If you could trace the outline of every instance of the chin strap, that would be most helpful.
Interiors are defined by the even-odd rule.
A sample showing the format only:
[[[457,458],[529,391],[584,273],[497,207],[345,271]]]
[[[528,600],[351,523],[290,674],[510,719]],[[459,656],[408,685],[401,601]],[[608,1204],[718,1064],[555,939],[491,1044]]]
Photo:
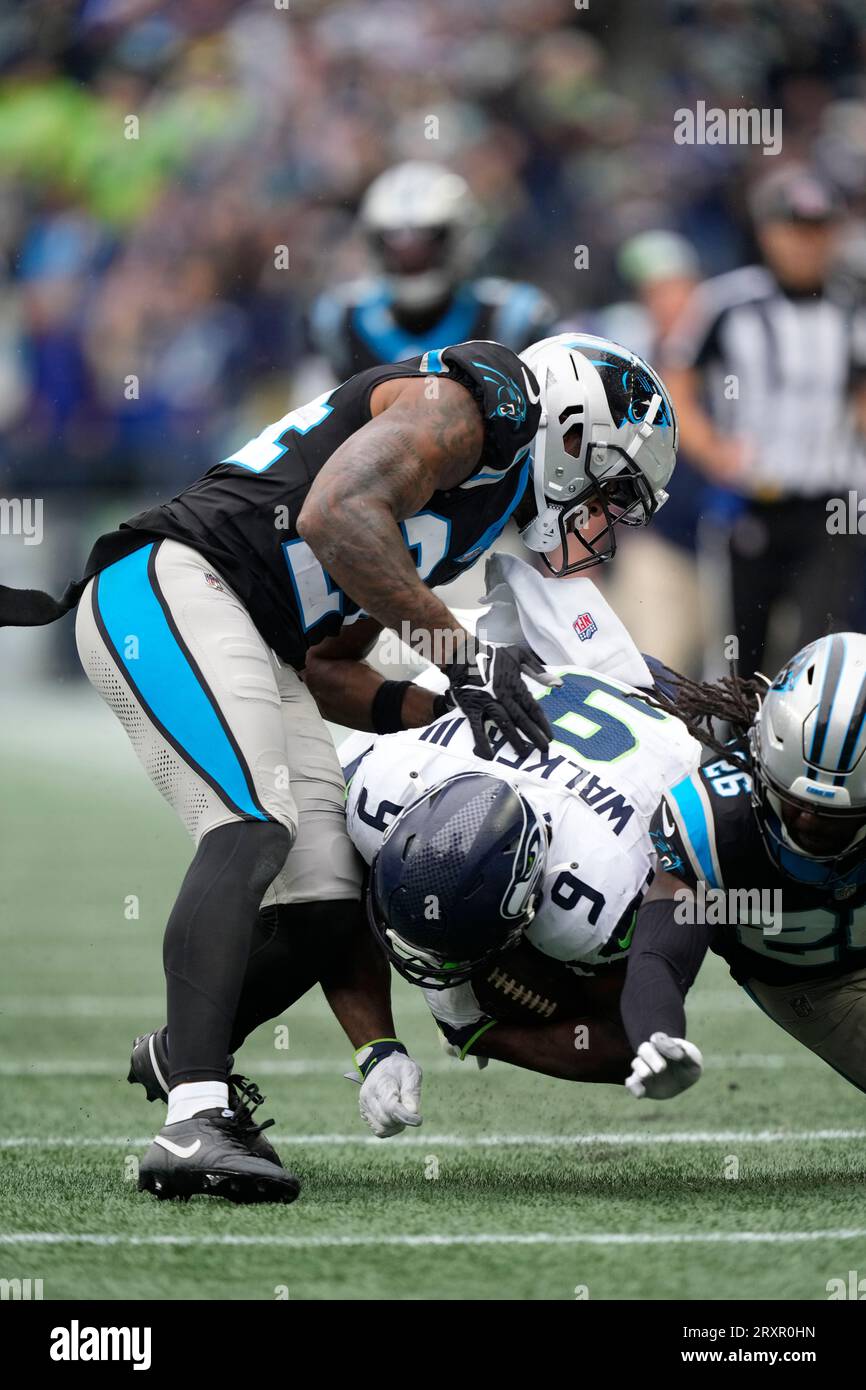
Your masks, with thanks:
[[[662,402],[661,396],[656,392],[652,397],[650,403],[643,420],[638,426],[634,437],[626,450],[629,457],[634,459],[638,451],[653,432],[653,424]]]
[[[521,542],[529,549],[538,553],[548,552],[556,548],[559,543],[558,517],[560,509],[546,504],[520,533]]]

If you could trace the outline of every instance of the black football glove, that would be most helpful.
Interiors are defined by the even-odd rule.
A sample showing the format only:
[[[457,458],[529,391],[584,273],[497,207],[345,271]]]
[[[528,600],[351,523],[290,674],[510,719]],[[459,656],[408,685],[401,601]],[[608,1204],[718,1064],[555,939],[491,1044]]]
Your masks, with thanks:
[[[477,642],[474,660],[455,662],[443,669],[450,683],[445,697],[450,707],[460,709],[467,717],[475,740],[474,753],[488,761],[493,755],[485,725],[491,724],[500,730],[518,753],[526,755],[533,745],[543,751],[553,736],[549,723],[540,705],[523,683],[522,671],[550,683],[542,663],[528,647],[517,645],[494,647],[485,642]]]

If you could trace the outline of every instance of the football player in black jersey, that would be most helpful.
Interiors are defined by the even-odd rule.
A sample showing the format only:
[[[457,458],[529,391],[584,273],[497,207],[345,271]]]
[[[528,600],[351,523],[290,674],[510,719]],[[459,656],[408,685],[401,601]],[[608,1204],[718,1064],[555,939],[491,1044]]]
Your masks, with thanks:
[[[531,449],[531,482],[519,504],[524,536],[537,551],[549,574],[571,574],[612,556],[617,522],[646,521],[663,495],[661,489],[673,465],[677,428],[662,385],[646,365],[607,341],[568,334],[533,346],[524,359],[545,386],[541,424]],[[260,1023],[281,1013],[321,977],[333,1008],[351,1038],[377,1039],[358,1048],[361,1114],[378,1137],[387,1137],[418,1121],[420,1070],[395,1036],[386,993],[372,968],[354,977],[346,970],[338,993],[333,969],[325,959],[330,938],[320,930],[306,933],[291,905],[286,913],[286,881],[296,884],[314,823],[303,809],[298,837],[285,868],[270,888],[255,931],[256,945],[241,992],[231,1043],[234,1048]],[[307,685],[315,690],[320,705],[340,721],[347,693],[382,681],[357,663],[358,625],[314,647],[307,657]],[[138,1039],[131,1074],[154,1099],[166,1097],[167,1050],[165,1028]],[[390,685],[403,700],[400,716],[408,724],[412,702],[425,724],[430,705],[413,686]],[[302,885],[305,898],[315,895],[319,878],[310,872]],[[575,459],[585,475],[578,487],[569,471]],[[362,1021],[350,1022],[360,1000]],[[568,505],[552,501],[564,492]]]
[[[465,178],[433,161],[413,160],[391,167],[375,179],[364,195],[358,219],[375,271],[371,277],[337,285],[323,292],[314,304],[310,319],[311,340],[318,355],[326,361],[336,381],[380,363],[407,359],[458,340],[491,339],[519,352],[550,332],[559,314],[548,297],[533,285],[493,276],[472,278],[480,250],[481,214]]]
[[[697,1079],[700,1072],[684,1055],[669,1057],[666,1043],[683,1037],[683,1000],[708,948],[725,958],[735,979],[766,1014],[859,1088],[866,1091],[866,635],[842,632],[822,638],[798,652],[770,685],[730,677],[714,686],[681,681],[674,686],[674,704],[691,729],[710,749],[700,768],[668,791],[655,816],[652,832],[661,868],[639,912],[621,1005],[624,1023],[636,1055],[629,1090],[661,1099]],[[734,738],[722,745],[710,732],[714,718],[728,723]]]
[[[489,647],[470,638],[431,588],[455,577],[487,551],[522,501],[526,541],[564,575],[613,554],[617,523],[645,524],[663,499],[675,459],[676,425],[665,389],[646,365],[611,343],[573,337],[535,346],[532,369],[496,342],[468,342],[425,354],[423,359],[363,372],[308,405],[289,413],[169,502],[139,515],[96,543],[84,575],[58,602],[37,591],[0,590],[0,623],[44,624],[78,603],[77,643],[86,674],[121,721],[152,781],[186,823],[197,848],[165,930],[168,1031],[142,1037],[133,1054],[131,1077],[169,1100],[168,1118],[140,1166],[139,1186],[163,1198],[207,1191],[237,1201],[292,1201],[299,1189],[253,1121],[255,1089],[227,1073],[227,1054],[247,1032],[282,1008],[317,978],[356,1048],[393,1035],[384,962],[371,949],[360,911],[360,870],[345,829],[342,774],[322,715],[381,732],[427,723],[444,701],[467,714],[481,755],[489,756],[487,728],[497,728],[520,750],[546,746],[551,730],[520,674],[541,668],[525,647]],[[417,632],[453,637],[448,696],[436,697],[410,682],[387,682],[361,660],[380,629],[407,624]],[[392,1097],[396,1112],[412,1121],[417,1068],[408,1056]],[[260,908],[281,869],[291,910],[278,928]],[[311,979],[304,946],[320,951]]]

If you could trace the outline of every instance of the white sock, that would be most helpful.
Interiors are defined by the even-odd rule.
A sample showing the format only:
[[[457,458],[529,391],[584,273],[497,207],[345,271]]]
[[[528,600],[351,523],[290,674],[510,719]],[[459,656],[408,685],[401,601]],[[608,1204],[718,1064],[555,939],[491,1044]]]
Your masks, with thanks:
[[[199,1083],[182,1083],[170,1089],[168,1103],[167,1125],[191,1118],[200,1112],[216,1108],[221,1110],[228,1109],[228,1086],[226,1082],[207,1081]]]

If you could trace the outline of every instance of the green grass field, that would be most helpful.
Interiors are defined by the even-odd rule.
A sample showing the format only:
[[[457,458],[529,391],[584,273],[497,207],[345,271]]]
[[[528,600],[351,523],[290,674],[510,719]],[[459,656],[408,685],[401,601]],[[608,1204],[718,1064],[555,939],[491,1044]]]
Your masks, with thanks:
[[[162,1020],[161,936],[163,924],[190,852],[184,833],[151,790],[107,713],[74,697],[68,714],[37,702],[27,718],[18,707],[2,720],[2,975],[0,1009],[3,1132],[0,1144],[0,1278],[42,1278],[45,1299],[574,1299],[584,1288],[591,1299],[825,1299],[827,1280],[866,1270],[866,1216],[863,1211],[866,1123],[863,1097],[764,1018],[713,961],[693,998],[689,1029],[707,1056],[707,1072],[698,1087],[670,1104],[636,1103],[615,1087],[575,1087],[493,1064],[484,1072],[443,1058],[421,996],[402,986],[395,992],[399,1028],[426,1070],[423,1129],[386,1143],[368,1138],[357,1113],[357,1089],[341,1077],[351,1054],[316,991],[287,1016],[289,1050],[276,1047],[273,1028],[262,1028],[240,1056],[244,1067],[266,1090],[278,1148],[306,1185],[294,1207],[243,1209],[202,1197],[184,1205],[162,1204],[135,1191],[135,1164],[163,1113],[125,1082],[131,1037]],[[139,920],[128,919],[133,894],[139,900]]]

